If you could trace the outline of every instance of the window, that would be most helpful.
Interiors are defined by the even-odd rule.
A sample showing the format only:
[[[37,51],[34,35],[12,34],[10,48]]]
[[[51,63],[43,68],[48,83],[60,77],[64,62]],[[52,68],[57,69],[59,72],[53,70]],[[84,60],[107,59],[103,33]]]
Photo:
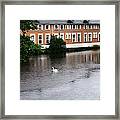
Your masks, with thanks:
[[[88,29],[88,25],[85,25],[85,29]]]
[[[46,34],[46,43],[49,44],[50,42],[50,34]]]
[[[75,42],[75,34],[73,34],[73,42]]]
[[[84,25],[84,29],[89,29],[89,25]]]
[[[81,29],[81,25],[78,25],[78,29]]]
[[[66,34],[66,39],[70,38],[69,37],[69,34],[67,32]]]
[[[75,42],[76,40],[76,33],[72,33],[72,42]]]
[[[97,26],[93,25],[93,29],[97,28],[95,27]]]
[[[64,33],[60,33],[60,39],[61,37],[64,41]]]
[[[56,25],[55,24],[54,29],[58,29],[58,25]]]
[[[98,41],[100,41],[100,31],[98,34]]]
[[[87,26],[83,25],[83,29],[86,29],[86,27]]]
[[[96,24],[96,29],[98,29],[98,26]]]
[[[64,25],[61,25],[60,28],[63,29],[64,29]]]
[[[34,42],[35,40],[35,34],[30,34],[30,40]]]
[[[91,42],[92,42],[92,33],[88,33],[88,41]]]
[[[67,25],[64,25],[64,28],[67,29]]]
[[[94,25],[94,29],[97,29],[97,25]]]
[[[75,25],[73,25],[73,29],[75,29]]]
[[[45,29],[47,30],[50,29],[50,25],[45,25]]]
[[[71,39],[71,33],[66,33],[66,39]]]
[[[38,34],[38,44],[43,44],[43,34]]]
[[[93,38],[97,38],[97,32],[93,32]]]
[[[100,25],[98,25],[98,30],[100,27]]]
[[[84,33],[84,42],[87,42],[87,33]]]
[[[46,43],[49,43],[49,35],[46,35]]]
[[[89,26],[89,29],[91,29],[91,25],[87,25]]]
[[[68,30],[70,28],[68,24],[67,27]]]
[[[75,29],[78,29],[78,25],[76,25]]]
[[[61,36],[59,37],[63,39],[63,35],[59,35]]]
[[[53,35],[57,38],[60,36],[58,35],[60,34],[56,33]]]
[[[89,25],[87,25],[87,29],[89,29]]]
[[[38,29],[41,30],[43,30],[43,25],[38,25]]]
[[[84,24],[83,29],[89,29],[89,25],[85,25]]]
[[[48,29],[48,25],[46,25],[46,29]]]
[[[91,30],[93,28],[91,24],[90,27]]]
[[[71,39],[71,34],[70,32],[68,38]]]
[[[81,42],[81,33],[77,33],[77,38],[78,42]]]
[[[41,25],[39,25],[39,29],[41,30]]]

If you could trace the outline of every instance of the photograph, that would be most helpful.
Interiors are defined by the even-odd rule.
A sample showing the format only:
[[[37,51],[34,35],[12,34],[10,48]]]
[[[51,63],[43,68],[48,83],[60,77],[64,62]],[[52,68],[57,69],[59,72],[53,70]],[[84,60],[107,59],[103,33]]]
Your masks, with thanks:
[[[20,20],[20,100],[100,100],[100,20],[92,20],[85,19],[87,20]]]

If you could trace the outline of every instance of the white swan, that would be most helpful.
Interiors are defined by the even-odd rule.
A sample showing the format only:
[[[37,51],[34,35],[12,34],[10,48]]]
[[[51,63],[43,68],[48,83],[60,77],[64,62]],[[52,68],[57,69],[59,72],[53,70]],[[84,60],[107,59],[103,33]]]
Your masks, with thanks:
[[[52,68],[52,72],[58,72],[58,70],[53,67]]]

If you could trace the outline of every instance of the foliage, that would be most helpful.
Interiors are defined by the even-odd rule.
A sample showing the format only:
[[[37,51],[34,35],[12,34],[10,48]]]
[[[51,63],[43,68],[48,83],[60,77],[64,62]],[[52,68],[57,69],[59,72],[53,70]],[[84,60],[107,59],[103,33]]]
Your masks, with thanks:
[[[20,36],[20,62],[23,63],[28,61],[29,57],[33,55],[37,55],[41,54],[41,46],[33,44],[35,43],[31,41],[30,38],[31,37],[25,36]]]
[[[65,53],[66,51],[66,44],[62,38],[58,38],[54,36],[51,36],[50,45],[48,50],[50,55],[55,56],[56,57],[61,55]]]
[[[23,31],[33,29],[33,30],[36,29],[39,22],[40,21],[34,20],[20,20],[20,29]]]
[[[34,20],[20,20],[20,28],[23,34],[20,35],[20,62],[22,63],[27,62],[30,56],[37,55],[41,54],[42,50],[41,52],[41,46],[39,45],[33,44],[35,43],[31,41],[30,38],[31,37],[25,36],[26,31],[32,29],[32,30],[36,29],[39,22],[40,21]]]
[[[92,49],[97,50],[95,49],[100,49],[100,46],[98,45],[93,45]]]
[[[89,24],[89,20],[83,20],[84,25],[85,24]]]
[[[74,20],[67,20],[67,23],[71,23],[70,24],[74,22]]]

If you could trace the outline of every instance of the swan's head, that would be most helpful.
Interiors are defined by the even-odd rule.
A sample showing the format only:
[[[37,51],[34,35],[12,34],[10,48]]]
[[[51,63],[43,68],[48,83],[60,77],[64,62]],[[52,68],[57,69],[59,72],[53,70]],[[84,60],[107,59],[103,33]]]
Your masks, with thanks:
[[[51,68],[54,69],[54,67]]]

